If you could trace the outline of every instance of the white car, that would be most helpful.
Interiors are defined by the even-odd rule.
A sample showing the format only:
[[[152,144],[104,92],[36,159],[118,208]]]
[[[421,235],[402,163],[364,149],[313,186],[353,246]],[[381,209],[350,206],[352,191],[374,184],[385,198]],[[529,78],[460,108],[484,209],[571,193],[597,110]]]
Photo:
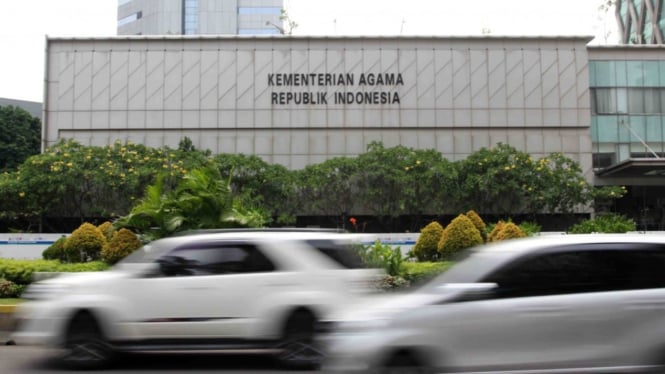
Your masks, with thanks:
[[[335,318],[335,312],[370,289],[370,282],[379,274],[377,270],[363,268],[360,259],[350,246],[357,238],[341,233],[295,230],[235,230],[190,234],[161,239],[148,244],[120,262],[109,271],[61,276],[32,284],[23,295],[28,301],[19,306],[16,313],[18,329],[12,337],[17,344],[44,344],[63,349],[60,360],[69,366],[91,368],[108,364],[117,352],[148,352],[249,350],[274,354],[287,363],[296,366],[316,365],[321,360],[321,352],[314,342],[318,322]]]
[[[470,255],[421,289],[366,306],[347,315],[339,321],[335,332],[325,338],[329,354],[322,367],[331,372],[398,372],[567,373],[601,372],[622,373],[656,369],[665,361],[665,236],[654,234],[601,235],[552,236],[508,241],[471,250]]]

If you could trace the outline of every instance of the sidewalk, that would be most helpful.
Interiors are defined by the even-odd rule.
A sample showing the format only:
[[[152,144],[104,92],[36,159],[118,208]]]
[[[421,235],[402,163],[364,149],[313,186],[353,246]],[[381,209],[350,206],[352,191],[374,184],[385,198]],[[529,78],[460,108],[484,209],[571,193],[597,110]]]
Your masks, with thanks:
[[[0,345],[7,345],[10,341],[10,335],[12,327],[13,322],[12,318],[12,314],[15,308],[15,305],[0,305]]]

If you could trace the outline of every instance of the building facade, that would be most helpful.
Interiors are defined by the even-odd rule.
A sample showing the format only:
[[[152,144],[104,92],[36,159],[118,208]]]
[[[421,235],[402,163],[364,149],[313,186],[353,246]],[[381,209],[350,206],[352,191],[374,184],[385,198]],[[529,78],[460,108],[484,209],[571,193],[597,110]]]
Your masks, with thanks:
[[[590,96],[592,101],[591,134],[593,144],[595,185],[622,185],[628,187],[629,195],[618,202],[622,211],[637,219],[641,229],[665,229],[665,59],[665,45],[651,46],[628,45],[608,47],[597,46],[589,47]]]
[[[283,5],[283,0],[132,0],[118,0],[118,18],[117,35],[198,35],[207,34],[222,35],[227,34],[272,35],[279,34],[283,31],[280,18]]]
[[[624,44],[664,44],[665,22],[665,8],[662,0],[615,0],[615,12],[620,40]]]
[[[327,37],[216,37],[189,38],[177,37],[149,37],[86,39],[49,39],[47,45],[46,112],[43,146],[47,147],[62,138],[72,138],[86,145],[105,145],[120,140],[160,147],[166,145],[174,147],[187,135],[198,149],[208,149],[215,153],[240,153],[257,155],[270,162],[297,169],[338,156],[354,156],[364,152],[371,141],[423,149],[436,149],[450,160],[459,160],[482,148],[505,143],[539,158],[558,151],[580,163],[589,182],[593,177],[587,38],[487,37],[442,38],[414,37],[335,38]]]

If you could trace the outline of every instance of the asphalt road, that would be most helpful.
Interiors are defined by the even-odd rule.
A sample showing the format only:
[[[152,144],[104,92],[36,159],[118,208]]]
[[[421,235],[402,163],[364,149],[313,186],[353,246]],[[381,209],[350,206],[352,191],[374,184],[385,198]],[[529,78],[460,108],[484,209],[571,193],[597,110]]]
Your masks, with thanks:
[[[120,358],[116,365],[103,372],[106,373],[195,373],[292,373],[292,372],[280,367],[275,361],[267,357],[246,355],[156,355],[124,356]],[[55,352],[44,348],[27,346],[0,346],[0,374],[29,373],[73,373],[57,366],[53,359]],[[323,373],[314,371],[298,371],[293,373]],[[85,371],[76,371],[76,373],[85,373]]]

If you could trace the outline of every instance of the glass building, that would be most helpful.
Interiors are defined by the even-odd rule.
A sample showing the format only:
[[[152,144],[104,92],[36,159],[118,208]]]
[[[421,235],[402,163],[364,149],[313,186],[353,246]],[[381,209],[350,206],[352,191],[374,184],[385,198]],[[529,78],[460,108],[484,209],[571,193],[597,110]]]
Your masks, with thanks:
[[[282,0],[136,0],[118,0],[118,10],[117,35],[202,35],[206,34],[223,35],[245,34],[250,35],[276,35],[282,32],[282,22],[280,18],[283,5]]]
[[[662,0],[616,0],[615,12],[621,43],[626,44],[664,44],[663,36],[665,29],[665,8]]]
[[[622,206],[618,210],[637,218],[639,229],[665,229],[665,108],[665,45],[651,46],[627,46],[589,47],[589,76],[591,107],[591,135],[593,151],[593,164],[596,185],[622,185],[628,187],[629,195],[619,201]]]

